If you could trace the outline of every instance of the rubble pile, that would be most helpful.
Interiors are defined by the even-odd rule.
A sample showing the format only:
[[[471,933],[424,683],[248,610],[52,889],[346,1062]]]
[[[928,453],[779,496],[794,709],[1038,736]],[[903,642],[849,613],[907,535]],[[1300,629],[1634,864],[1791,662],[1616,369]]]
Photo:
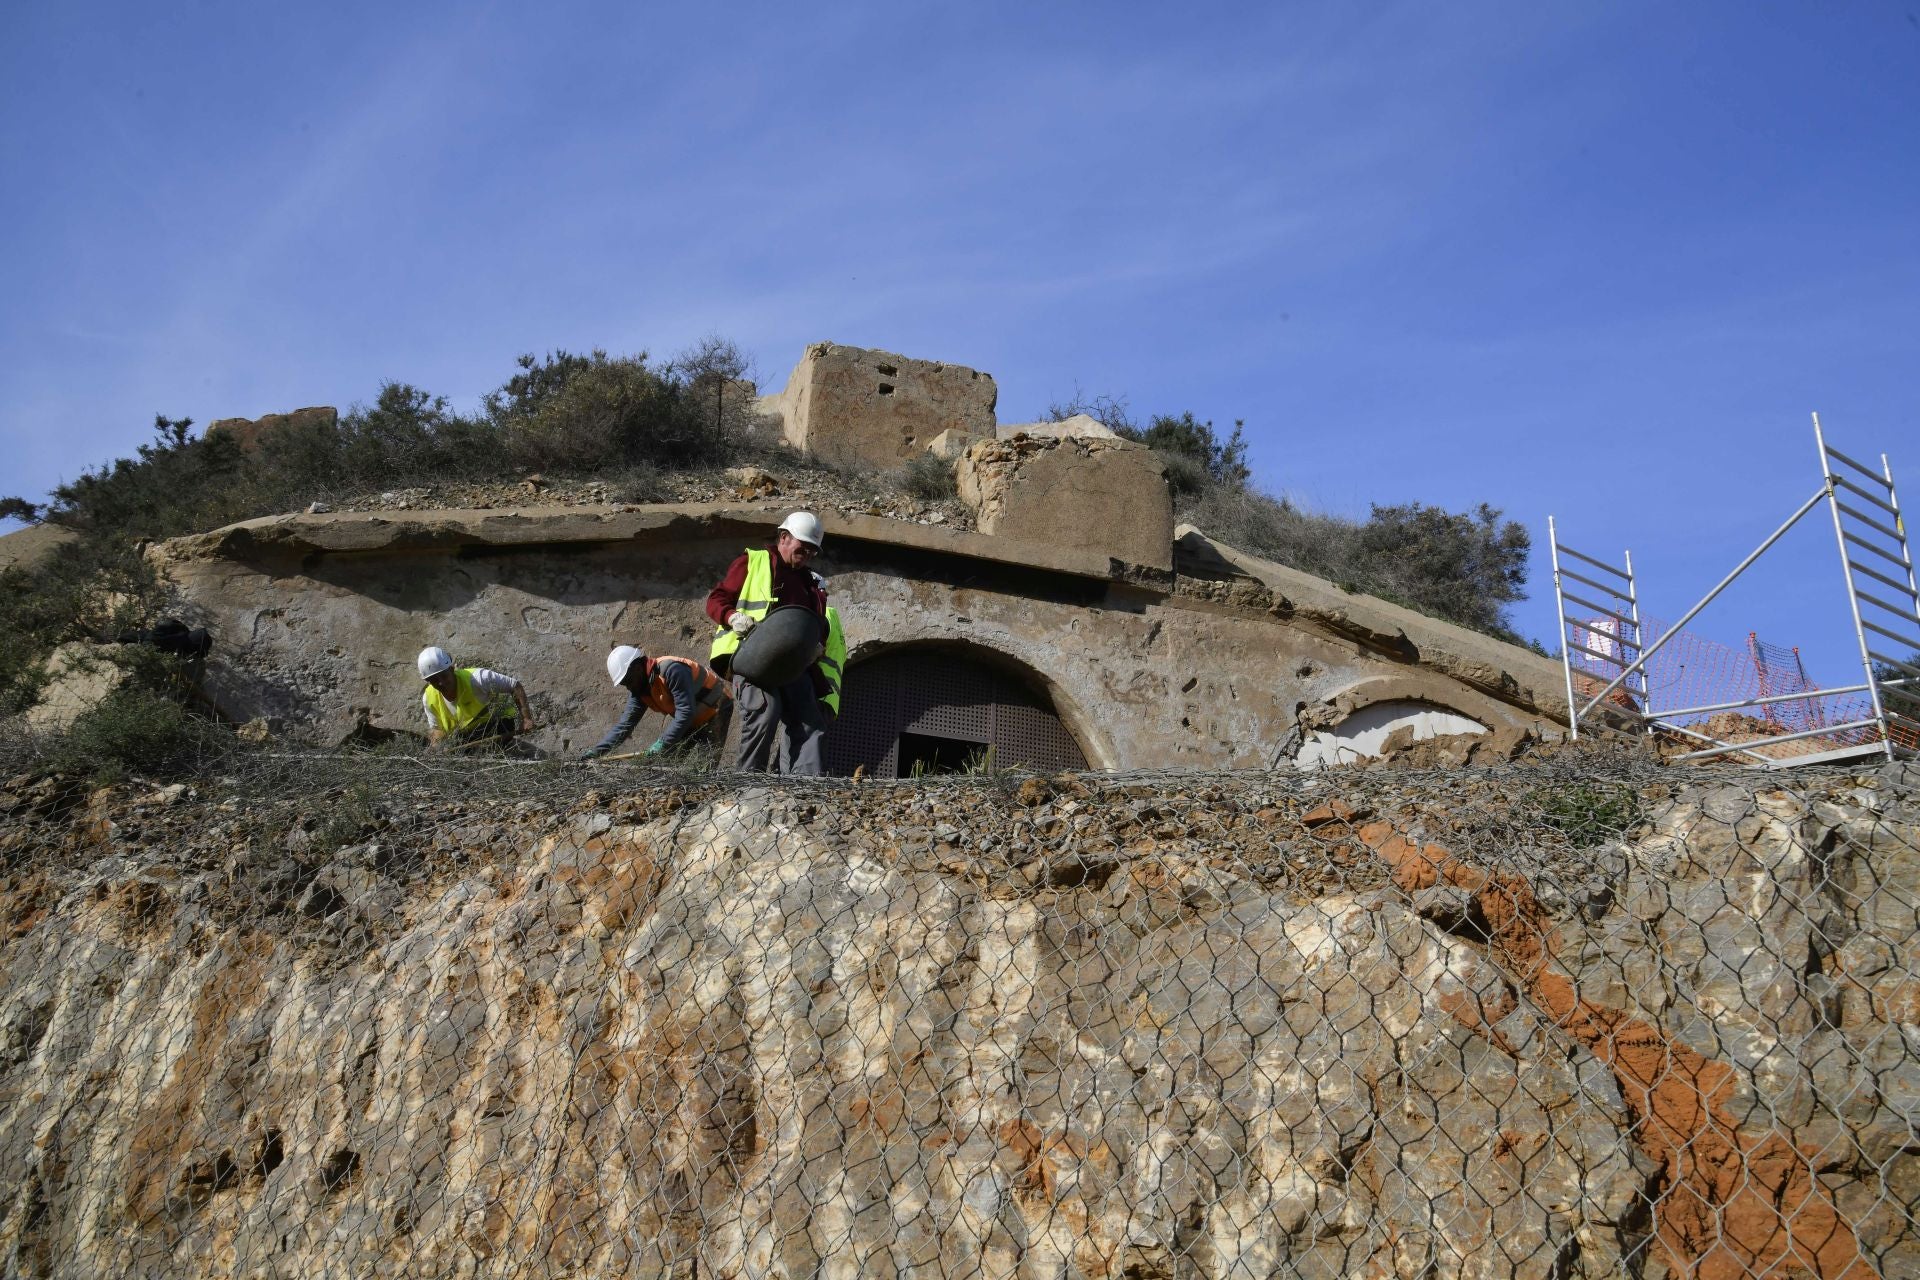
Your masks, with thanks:
[[[694,503],[773,499],[814,510],[869,515],[967,530],[976,527],[973,511],[957,498],[925,499],[902,491],[900,479],[888,473],[836,470],[797,458],[771,460],[772,470],[752,464],[718,470],[649,473],[639,481],[578,480],[530,475],[517,482],[452,481],[427,487],[355,494],[313,504],[308,513],[368,513],[421,510],[514,510],[530,506],[626,509],[652,503]]]

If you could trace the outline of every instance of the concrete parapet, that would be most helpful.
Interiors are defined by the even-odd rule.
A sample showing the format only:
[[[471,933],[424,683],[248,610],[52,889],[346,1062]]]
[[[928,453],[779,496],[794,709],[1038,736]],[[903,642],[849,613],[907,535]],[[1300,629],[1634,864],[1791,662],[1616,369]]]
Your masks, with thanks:
[[[972,445],[958,463],[959,496],[974,512],[981,532],[1103,554],[1127,562],[1165,570],[1172,567],[1173,512],[1163,464],[1148,447],[1113,437],[1058,436],[1042,438],[1022,434],[1006,440],[984,440]]]

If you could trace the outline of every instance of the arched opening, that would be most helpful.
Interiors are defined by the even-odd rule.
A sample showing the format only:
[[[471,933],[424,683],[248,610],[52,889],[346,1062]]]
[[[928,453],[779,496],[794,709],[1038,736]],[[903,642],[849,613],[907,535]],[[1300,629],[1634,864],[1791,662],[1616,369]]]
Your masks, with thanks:
[[[1393,699],[1370,703],[1353,711],[1332,728],[1318,729],[1309,734],[1295,757],[1296,766],[1304,770],[1377,758],[1416,742],[1458,735],[1485,735],[1488,727],[1451,709],[1421,700]]]
[[[987,657],[974,650],[945,645],[916,645],[888,650],[849,666],[844,683],[841,714],[827,735],[825,753],[828,772],[845,776],[862,767],[872,777],[906,777],[925,772],[953,772],[991,761],[992,766],[1060,770],[1087,768],[1085,754],[1044,691],[1010,664]]]

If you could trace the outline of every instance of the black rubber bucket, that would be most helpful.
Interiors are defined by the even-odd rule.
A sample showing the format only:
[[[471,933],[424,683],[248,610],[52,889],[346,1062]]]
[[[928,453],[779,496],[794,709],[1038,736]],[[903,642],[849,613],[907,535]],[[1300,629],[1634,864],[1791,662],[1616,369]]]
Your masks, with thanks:
[[[764,689],[778,689],[803,675],[813,663],[821,647],[821,622],[819,616],[810,610],[795,605],[774,610],[748,633],[732,659],[731,670],[746,680]]]

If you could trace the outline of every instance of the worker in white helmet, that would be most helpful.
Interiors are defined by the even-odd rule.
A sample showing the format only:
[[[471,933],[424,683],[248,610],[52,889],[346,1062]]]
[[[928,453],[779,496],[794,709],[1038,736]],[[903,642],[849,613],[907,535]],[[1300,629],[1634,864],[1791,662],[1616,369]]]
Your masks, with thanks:
[[[510,745],[516,733],[530,732],[537,728],[524,688],[517,679],[483,667],[456,668],[446,649],[431,645],[419,653],[416,666],[424,682],[423,701],[431,742],[453,741],[462,745],[489,740],[503,746]]]
[[[601,757],[626,741],[650,708],[670,718],[667,726],[644,753],[650,756],[688,746],[703,738],[718,752],[730,720],[733,700],[728,684],[707,666],[693,659],[670,655],[651,657],[638,648],[624,645],[613,648],[607,658],[607,672],[614,686],[627,690],[627,706],[621,719],[598,744],[583,753],[584,760]]]
[[[823,775],[822,745],[826,724],[820,700],[824,695],[817,666],[779,689],[763,689],[731,673],[731,659],[745,636],[776,607],[805,607],[819,618],[822,650],[828,639],[825,593],[820,580],[810,569],[825,540],[819,519],[808,511],[790,513],[770,545],[748,549],[733,561],[720,583],[709,594],[705,610],[716,625],[708,665],[732,679],[732,692],[741,722],[737,763],[743,769],[766,771],[770,765],[776,734],[784,728],[788,742],[789,771],[802,777]]]

